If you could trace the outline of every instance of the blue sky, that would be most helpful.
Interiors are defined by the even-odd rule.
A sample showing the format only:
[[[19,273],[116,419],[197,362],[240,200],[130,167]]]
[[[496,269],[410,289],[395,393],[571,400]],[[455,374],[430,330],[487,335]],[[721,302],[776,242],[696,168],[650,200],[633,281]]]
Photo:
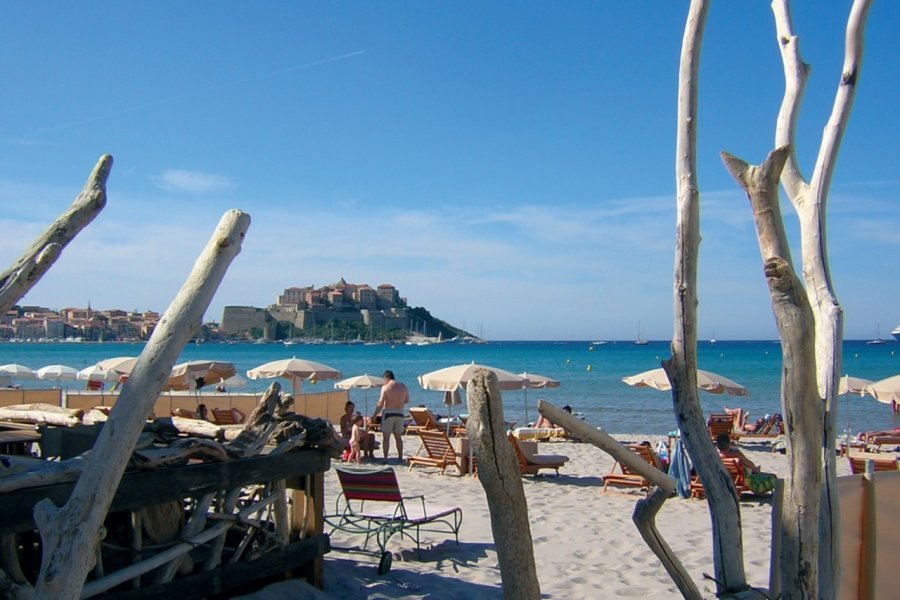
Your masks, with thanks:
[[[107,206],[22,302],[42,305],[165,310],[225,210],[238,207],[252,215],[250,232],[206,316],[218,321],[226,304],[266,306],[286,287],[346,281],[395,284],[412,305],[490,339],[631,339],[641,330],[647,339],[671,338],[675,215],[674,150],[678,59],[688,2],[265,2],[12,3],[5,7],[0,40],[0,204],[0,264],[9,265],[75,197],[101,153],[114,155]],[[727,150],[757,164],[771,148],[784,81],[768,2],[713,2],[704,39],[700,89],[698,174],[701,193],[700,336],[724,339],[775,338],[776,332],[747,200],[721,165],[718,151]],[[831,188],[828,229],[831,271],[845,311],[847,338],[885,337],[900,321],[897,299],[900,282],[900,168],[899,3],[881,1],[871,8],[860,85]],[[804,59],[813,67],[799,125],[798,156],[804,175],[809,176],[839,80],[848,1],[795,3],[793,15]],[[787,208],[788,229],[796,241],[795,217]]]

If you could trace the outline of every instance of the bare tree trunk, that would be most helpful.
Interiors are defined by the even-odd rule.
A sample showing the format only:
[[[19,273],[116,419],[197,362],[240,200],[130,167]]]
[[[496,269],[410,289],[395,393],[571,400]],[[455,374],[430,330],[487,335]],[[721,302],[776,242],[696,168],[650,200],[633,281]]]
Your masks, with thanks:
[[[63,249],[71,240],[99,214],[106,204],[106,184],[113,162],[112,156],[103,154],[94,168],[83,188],[71,206],[36,240],[28,251],[9,269],[0,275],[0,314],[4,314],[35,285],[60,256]]]
[[[485,491],[491,518],[491,526],[499,563],[504,597],[510,600],[539,600],[541,596],[536,570],[526,501],[518,463],[512,446],[508,440],[504,422],[501,395],[496,375],[489,370],[479,369],[468,384],[466,392],[469,416],[467,430],[478,467],[478,477]]]
[[[843,330],[843,313],[833,289],[827,261],[825,210],[830,182],[844,130],[849,119],[861,65],[864,26],[872,0],[855,0],[849,16],[845,40],[845,60],[831,116],[824,132],[812,180],[808,185],[803,179],[792,150],[780,179],[799,217],[804,280],[816,320],[816,341],[817,375],[820,394],[826,401],[824,429],[825,442],[823,457],[825,468],[820,524],[820,592],[825,599],[834,598],[838,587],[840,556],[840,545],[832,532],[839,530],[839,515],[835,489],[838,381],[841,374]],[[775,145],[795,147],[795,126],[809,71],[800,56],[798,38],[792,33],[789,0],[773,0],[772,7],[775,18],[777,38],[783,61],[785,80],[785,92],[777,122]]]
[[[674,279],[674,313],[675,317],[671,359],[663,364],[672,383],[674,411],[687,450],[707,491],[713,538],[713,558],[718,594],[747,589],[744,571],[740,515],[733,484],[710,441],[698,395],[696,381],[697,359],[697,269],[700,235],[700,213],[696,163],[697,104],[700,54],[708,4],[705,0],[692,0],[682,42],[679,77],[676,161],[677,211],[676,251]]]
[[[764,269],[781,340],[783,356],[782,379],[782,404],[787,434],[787,450],[790,462],[790,476],[785,487],[784,509],[781,548],[781,590],[784,598],[817,598],[819,593],[818,576],[819,535],[818,524],[822,485],[822,445],[824,405],[819,396],[816,381],[815,324],[805,289],[794,272],[779,205],[778,182],[789,150],[787,146],[771,152],[761,167],[753,167],[731,155],[722,153],[726,167],[748,194],[753,212]]]
[[[48,499],[35,505],[34,516],[44,544],[42,563],[35,594],[37,598],[78,599],[95,555],[95,550],[103,536],[103,522],[130,455],[146,420],[183,347],[199,326],[203,315],[232,260],[238,253],[250,222],[249,215],[233,209],[224,215],[208,244],[196,262],[188,279],[162,318],[137,363],[106,423],[101,430],[90,457],[69,499],[60,510]]]

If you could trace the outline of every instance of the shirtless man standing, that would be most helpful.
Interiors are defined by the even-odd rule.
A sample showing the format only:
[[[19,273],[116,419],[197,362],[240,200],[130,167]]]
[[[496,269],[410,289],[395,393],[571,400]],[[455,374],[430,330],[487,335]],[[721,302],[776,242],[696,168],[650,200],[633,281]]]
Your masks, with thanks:
[[[403,425],[405,406],[409,401],[408,389],[404,384],[396,381],[394,374],[391,370],[386,370],[383,375],[385,382],[381,389],[380,397],[375,410],[375,416],[380,412],[382,416],[381,427],[383,435],[383,451],[385,460],[387,461],[390,447],[390,436],[392,432],[397,443],[398,455],[402,461],[403,453],[403,444],[402,437],[404,429]]]

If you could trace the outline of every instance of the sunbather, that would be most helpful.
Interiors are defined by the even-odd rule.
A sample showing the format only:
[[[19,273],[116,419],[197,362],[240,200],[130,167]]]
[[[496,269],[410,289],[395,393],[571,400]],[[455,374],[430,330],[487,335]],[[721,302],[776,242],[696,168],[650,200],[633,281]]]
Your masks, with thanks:
[[[725,433],[720,433],[716,439],[716,444],[721,458],[739,458],[744,471],[745,484],[756,494],[764,494],[773,490],[775,486],[776,475],[771,473],[766,473],[761,471],[760,467],[747,457],[737,448],[732,445],[730,436]]]

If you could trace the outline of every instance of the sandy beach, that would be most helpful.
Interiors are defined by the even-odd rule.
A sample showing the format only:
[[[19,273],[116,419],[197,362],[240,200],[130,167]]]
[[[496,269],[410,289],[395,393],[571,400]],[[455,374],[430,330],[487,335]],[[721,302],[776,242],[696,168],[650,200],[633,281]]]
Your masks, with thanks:
[[[602,492],[602,478],[614,465],[611,457],[591,444],[566,441],[541,442],[540,453],[564,454],[570,459],[557,478],[553,473],[523,477],[539,581],[543,598],[575,599],[620,598],[669,598],[680,596],[662,566],[643,542],[630,518],[636,501],[643,496],[639,491]],[[462,507],[463,519],[459,545],[442,534],[423,534],[421,561],[417,558],[414,543],[395,535],[388,546],[393,556],[393,569],[385,576],[377,576],[377,546],[371,541],[367,552],[361,551],[362,538],[335,532],[331,536],[332,550],[325,559],[325,598],[502,598],[501,581],[484,490],[477,479],[469,476],[457,477],[452,469],[442,476],[438,469],[415,467],[411,472],[394,458],[393,464],[404,495],[424,494],[429,502]],[[703,577],[713,573],[709,514],[706,501],[675,498],[668,500],[658,517],[658,527],[706,596],[714,598],[715,585]],[[745,565],[749,585],[767,587],[769,568],[771,501],[767,499],[745,499],[741,503]],[[740,446],[747,456],[767,471],[784,476],[788,468],[785,455],[771,452],[768,442],[746,441]],[[340,487],[333,468],[326,475],[326,512],[332,512]],[[266,588],[265,598],[298,598],[290,581]],[[646,439],[655,445],[662,437],[634,435],[615,435],[619,441],[637,443]],[[406,437],[404,453],[414,453],[420,445],[416,437]],[[849,474],[849,462],[840,460],[837,475]]]

